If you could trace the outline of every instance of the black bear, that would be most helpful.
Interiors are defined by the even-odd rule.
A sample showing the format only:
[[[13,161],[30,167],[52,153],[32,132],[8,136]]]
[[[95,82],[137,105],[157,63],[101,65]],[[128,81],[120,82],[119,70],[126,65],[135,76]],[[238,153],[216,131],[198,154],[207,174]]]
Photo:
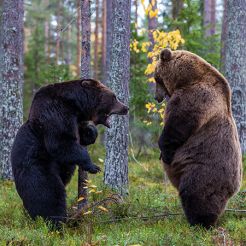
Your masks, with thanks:
[[[11,159],[14,178],[17,191],[21,198],[25,208],[33,219],[40,216],[57,226],[66,220],[66,197],[65,186],[70,180],[75,169],[75,165],[81,166],[83,170],[93,173],[100,171],[100,168],[93,164],[85,147],[81,146],[93,143],[97,136],[96,127],[82,122],[92,121],[95,125],[103,124],[109,128],[109,116],[113,114],[125,115],[128,111],[128,107],[119,101],[111,90],[98,81],[87,79],[85,80],[77,80],[54,84],[43,87],[35,94],[31,107],[27,122],[22,125],[18,132],[14,142],[11,154]]]
[[[237,130],[232,114],[231,105],[231,91],[228,82],[219,72],[203,59],[196,55],[187,51],[180,50],[172,51],[168,49],[164,49],[160,54],[160,58],[157,64],[155,72],[156,88],[156,101],[161,102],[165,96],[169,97],[165,114],[165,121],[164,128],[159,140],[159,145],[161,152],[161,157],[168,176],[172,183],[178,190],[185,213],[188,220],[191,225],[199,224],[207,228],[214,225],[219,217],[223,212],[229,199],[239,190],[242,178],[242,158]]]

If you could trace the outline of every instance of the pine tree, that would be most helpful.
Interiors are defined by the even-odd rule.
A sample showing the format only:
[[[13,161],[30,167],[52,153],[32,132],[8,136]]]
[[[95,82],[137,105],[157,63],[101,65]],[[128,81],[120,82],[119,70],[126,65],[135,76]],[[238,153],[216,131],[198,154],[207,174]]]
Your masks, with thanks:
[[[109,72],[109,85],[118,97],[123,103],[128,104],[128,100],[129,94],[128,90],[130,62],[130,0],[114,0],[112,3],[112,29],[111,33],[112,37],[111,50],[111,56]],[[114,115],[111,120],[111,127],[106,134],[106,154],[104,180],[105,184],[112,188],[117,189],[119,193],[124,194],[128,193],[128,142],[129,120],[128,116],[119,117]]]
[[[23,93],[22,91],[23,83],[23,23],[24,13],[23,0],[3,0],[2,5],[2,14],[0,22],[0,96],[0,139],[1,137],[0,146],[0,178],[12,179],[12,173],[10,161],[10,154],[12,145],[17,131],[21,126],[23,118]]]
[[[232,90],[232,108],[234,117],[236,121],[238,131],[241,145],[242,152],[246,154],[246,51],[245,47],[246,31],[245,25],[246,21],[246,6],[245,1],[237,0],[225,0],[225,5],[223,21],[222,40],[222,69],[231,86]]]

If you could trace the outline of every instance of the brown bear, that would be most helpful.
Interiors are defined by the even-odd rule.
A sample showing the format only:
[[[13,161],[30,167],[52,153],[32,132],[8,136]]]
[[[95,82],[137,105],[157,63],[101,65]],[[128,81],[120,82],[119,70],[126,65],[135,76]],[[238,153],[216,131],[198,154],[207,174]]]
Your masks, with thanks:
[[[128,113],[128,107],[119,101],[111,90],[98,81],[87,79],[53,84],[43,87],[35,94],[30,111],[28,119],[19,130],[16,137],[12,148],[11,157],[12,167],[17,191],[21,198],[24,206],[33,219],[40,216],[49,221],[55,226],[59,228],[62,222],[66,221],[67,212],[66,209],[66,196],[65,187],[70,180],[77,164],[84,170],[95,174],[101,169],[93,164],[84,145],[88,145],[94,143],[97,136],[97,132],[94,125],[103,124],[109,128],[109,119],[110,115],[115,114],[123,115]],[[88,124],[87,121],[92,121],[94,124]]]
[[[191,225],[195,225],[199,224],[207,228],[214,225],[221,214],[224,210],[229,198],[236,193],[239,189],[242,177],[242,158],[236,126],[232,115],[231,104],[231,91],[228,82],[219,72],[203,59],[196,55],[187,51],[179,50],[173,51],[165,49],[160,52],[160,57],[155,70],[156,90],[156,94],[155,99],[160,103],[167,95],[168,99],[164,121],[164,128],[158,142],[164,167],[169,178],[172,183],[178,190],[186,217]]]

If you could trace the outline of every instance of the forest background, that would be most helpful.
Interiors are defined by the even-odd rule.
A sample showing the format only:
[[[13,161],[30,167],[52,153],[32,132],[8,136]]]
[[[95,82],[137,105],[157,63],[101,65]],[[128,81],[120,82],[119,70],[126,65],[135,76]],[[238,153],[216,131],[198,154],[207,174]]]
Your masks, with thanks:
[[[24,41],[16,42],[16,53],[21,53],[20,46],[24,45],[23,60],[24,80],[4,81],[1,76],[4,72],[3,58],[0,62],[0,80],[1,112],[9,111],[9,117],[15,111],[15,118],[4,118],[4,114],[0,115],[1,130],[0,157],[0,175],[2,179],[0,190],[0,242],[15,245],[82,245],[135,245],[246,245],[245,195],[246,184],[245,175],[240,193],[232,199],[225,214],[220,221],[219,226],[209,231],[199,228],[190,228],[183,215],[177,193],[167,180],[159,161],[158,137],[162,129],[165,103],[158,105],[154,100],[154,86],[153,73],[157,55],[162,48],[183,49],[193,52],[202,57],[224,74],[232,88],[232,104],[240,138],[243,153],[246,154],[246,77],[245,73],[246,55],[245,42],[246,4],[245,0],[129,0],[125,1],[117,0],[24,0],[0,0],[0,12],[6,13],[6,6],[19,13],[23,12]],[[102,166],[105,162],[105,172],[95,177],[90,176],[88,187],[89,204],[100,203],[95,209],[89,209],[81,215],[81,223],[79,227],[68,226],[64,228],[64,238],[58,233],[50,233],[42,220],[32,222],[25,213],[14,187],[8,158],[13,138],[23,119],[27,119],[31,101],[38,88],[47,84],[85,77],[84,75],[100,80],[113,89],[123,101],[128,101],[129,92],[129,129],[127,120],[121,122],[125,132],[129,132],[129,140],[123,137],[120,142],[129,144],[128,155],[121,151],[122,162],[118,168],[124,189],[117,183],[116,179],[110,180],[109,176],[117,176],[108,169],[119,160],[108,158],[109,149],[114,148],[119,139],[107,143],[107,133],[104,127],[98,127],[100,134],[96,144],[89,148],[93,161]],[[72,212],[77,202],[77,175],[68,188],[68,204]],[[113,33],[120,33],[122,27],[112,24],[112,19],[117,20],[117,13],[129,26],[129,30],[117,44]],[[114,205],[100,202],[115,194],[108,186],[117,190],[126,195],[124,203]],[[4,91],[15,91],[23,85],[23,91],[19,95],[18,101],[8,96],[4,97]],[[112,71],[117,71],[124,93],[120,94],[112,78]],[[5,40],[4,23],[19,23],[10,16],[8,22],[1,21],[0,41]],[[117,63],[122,58],[125,71],[119,67],[112,68],[112,60]],[[85,53],[85,44],[90,45],[89,53]],[[4,46],[0,46],[0,58],[4,51]],[[85,32],[84,26],[90,31],[89,36]],[[124,8],[116,9],[123,4]],[[22,113],[22,100],[24,108]]]

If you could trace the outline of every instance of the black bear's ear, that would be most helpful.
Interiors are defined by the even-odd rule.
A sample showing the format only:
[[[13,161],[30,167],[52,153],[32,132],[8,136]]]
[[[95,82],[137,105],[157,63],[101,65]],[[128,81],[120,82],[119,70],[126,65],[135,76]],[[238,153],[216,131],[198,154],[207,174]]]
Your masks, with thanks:
[[[84,79],[81,81],[81,85],[84,86],[93,86],[97,83],[93,80],[91,79]]]
[[[162,50],[160,54],[160,57],[161,61],[162,61],[166,62],[171,60],[172,56],[172,51],[170,49],[166,48]]]
[[[86,79],[84,80],[82,80],[81,83],[82,86],[91,86],[92,84],[92,80],[88,79],[89,80]]]

